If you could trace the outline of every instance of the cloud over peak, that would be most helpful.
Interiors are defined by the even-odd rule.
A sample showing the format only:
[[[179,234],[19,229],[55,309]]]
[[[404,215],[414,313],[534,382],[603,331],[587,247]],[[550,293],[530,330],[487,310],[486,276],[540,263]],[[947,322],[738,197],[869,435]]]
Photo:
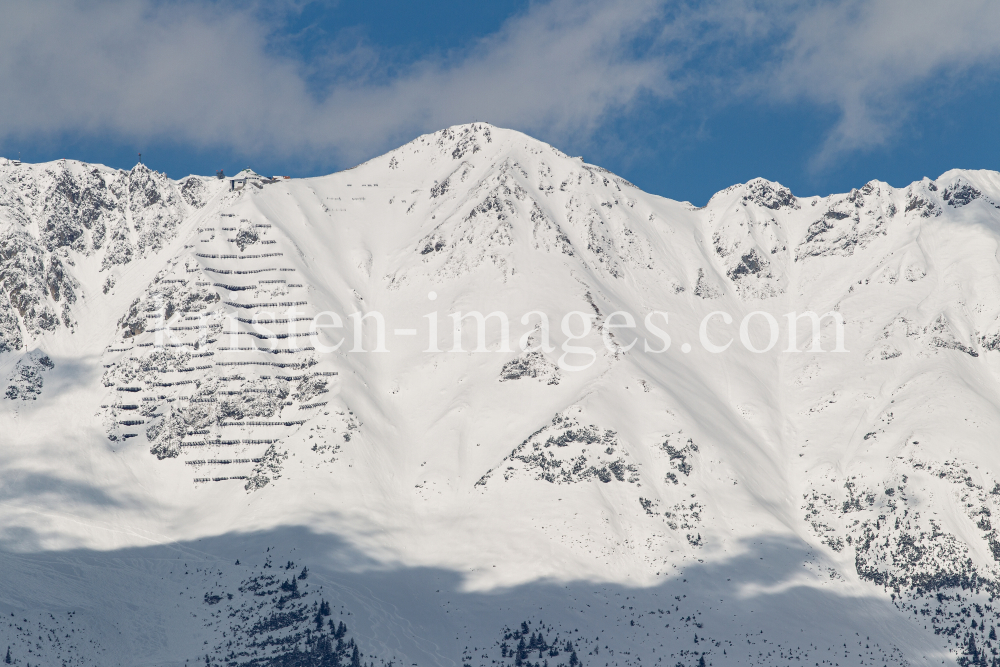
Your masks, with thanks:
[[[226,147],[245,154],[312,155],[317,163],[358,161],[422,132],[476,119],[553,137],[594,135],[607,121],[627,116],[640,100],[651,99],[683,106],[692,90],[719,105],[748,101],[784,104],[807,103],[836,110],[837,119],[827,135],[821,161],[887,141],[919,87],[974,71],[996,72],[1000,52],[1000,5],[983,0],[959,0],[945,4],[931,0],[829,1],[694,2],[554,0],[536,3],[506,21],[497,32],[472,41],[458,53],[424,55],[372,76],[371,68],[355,67],[358,59],[378,63],[378,46],[340,48],[335,38],[321,57],[304,61],[292,48],[277,49],[294,3],[263,11],[259,5],[174,1],[6,2],[0,37],[0,139],[63,136],[105,136],[120,140],[167,140],[200,148]]]

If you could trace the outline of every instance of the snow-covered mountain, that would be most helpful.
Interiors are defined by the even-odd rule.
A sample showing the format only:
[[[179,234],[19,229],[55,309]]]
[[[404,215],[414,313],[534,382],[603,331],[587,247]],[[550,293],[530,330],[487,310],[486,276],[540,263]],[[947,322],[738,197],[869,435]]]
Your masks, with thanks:
[[[958,170],[899,189],[874,181],[841,196],[801,198],[763,178],[726,189],[701,208],[642,192],[624,179],[517,132],[474,123],[429,134],[354,169],[314,179],[166,177],[140,165],[127,172],[67,161],[35,165],[0,161],[0,568],[0,653],[9,643],[11,664],[234,665],[388,664],[492,666],[978,664],[999,664],[1000,535],[991,523],[1000,508],[1000,173]]]

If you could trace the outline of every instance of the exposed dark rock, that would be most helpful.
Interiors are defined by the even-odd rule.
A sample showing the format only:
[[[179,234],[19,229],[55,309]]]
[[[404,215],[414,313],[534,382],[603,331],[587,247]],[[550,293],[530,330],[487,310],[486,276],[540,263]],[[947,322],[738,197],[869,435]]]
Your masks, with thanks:
[[[743,204],[752,203],[773,210],[777,210],[785,208],[793,209],[798,208],[798,201],[787,187],[778,187],[762,179],[757,179],[746,184],[746,192],[742,199]]]
[[[48,356],[38,352],[33,352],[20,359],[17,363],[5,393],[5,398],[11,400],[20,400],[24,401],[35,400],[41,395],[44,383],[42,373],[53,368],[54,364]]]

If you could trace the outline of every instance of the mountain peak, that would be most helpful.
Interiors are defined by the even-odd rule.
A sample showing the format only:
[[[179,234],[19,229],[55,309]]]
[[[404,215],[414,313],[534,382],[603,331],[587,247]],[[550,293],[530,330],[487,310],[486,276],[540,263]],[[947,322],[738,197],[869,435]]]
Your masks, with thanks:
[[[312,179],[261,179],[249,168],[232,177],[255,179],[243,190],[211,177],[168,178],[139,164],[129,171],[0,165],[0,423],[5,500],[1,559],[19,595],[6,631],[15,659],[57,665],[68,650],[56,621],[79,609],[72,646],[94,665],[120,654],[142,664],[236,660],[282,665],[323,650],[346,665],[346,631],[326,616],[353,620],[359,658],[402,664],[585,662],[768,664],[831,662],[863,623],[856,652],[865,663],[924,664],[927,656],[963,658],[972,636],[983,647],[1000,615],[989,600],[1000,593],[999,537],[991,523],[1000,513],[995,434],[1000,432],[999,174],[957,170],[898,189],[875,180],[847,193],[800,199],[779,183],[759,178],[722,190],[700,209],[645,193],[621,177],[512,130],[471,122],[430,133],[350,170]],[[113,578],[73,579],[81,562],[107,564]],[[115,624],[101,617],[127,597],[136,605]],[[154,618],[155,642],[122,643],[148,634]]]

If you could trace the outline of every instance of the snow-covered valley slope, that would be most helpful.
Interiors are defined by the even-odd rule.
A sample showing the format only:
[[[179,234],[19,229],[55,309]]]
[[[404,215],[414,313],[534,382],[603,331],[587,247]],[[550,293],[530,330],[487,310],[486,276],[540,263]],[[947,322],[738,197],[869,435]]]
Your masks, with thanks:
[[[761,178],[720,192],[702,209],[645,193],[623,179],[516,132],[475,123],[433,133],[348,171],[311,179],[169,179],[140,165],[127,172],[67,161],[32,165],[0,160],[0,590],[0,654],[8,644],[13,665],[375,664],[492,666],[713,665],[997,664],[1000,580],[1000,452],[1000,173],[958,170],[899,189],[874,181],[844,195],[804,198]],[[505,313],[510,335],[506,345],[497,316],[487,317],[480,342],[475,317],[453,316]],[[787,313],[823,316],[815,345],[809,317],[799,318],[792,341]]]

